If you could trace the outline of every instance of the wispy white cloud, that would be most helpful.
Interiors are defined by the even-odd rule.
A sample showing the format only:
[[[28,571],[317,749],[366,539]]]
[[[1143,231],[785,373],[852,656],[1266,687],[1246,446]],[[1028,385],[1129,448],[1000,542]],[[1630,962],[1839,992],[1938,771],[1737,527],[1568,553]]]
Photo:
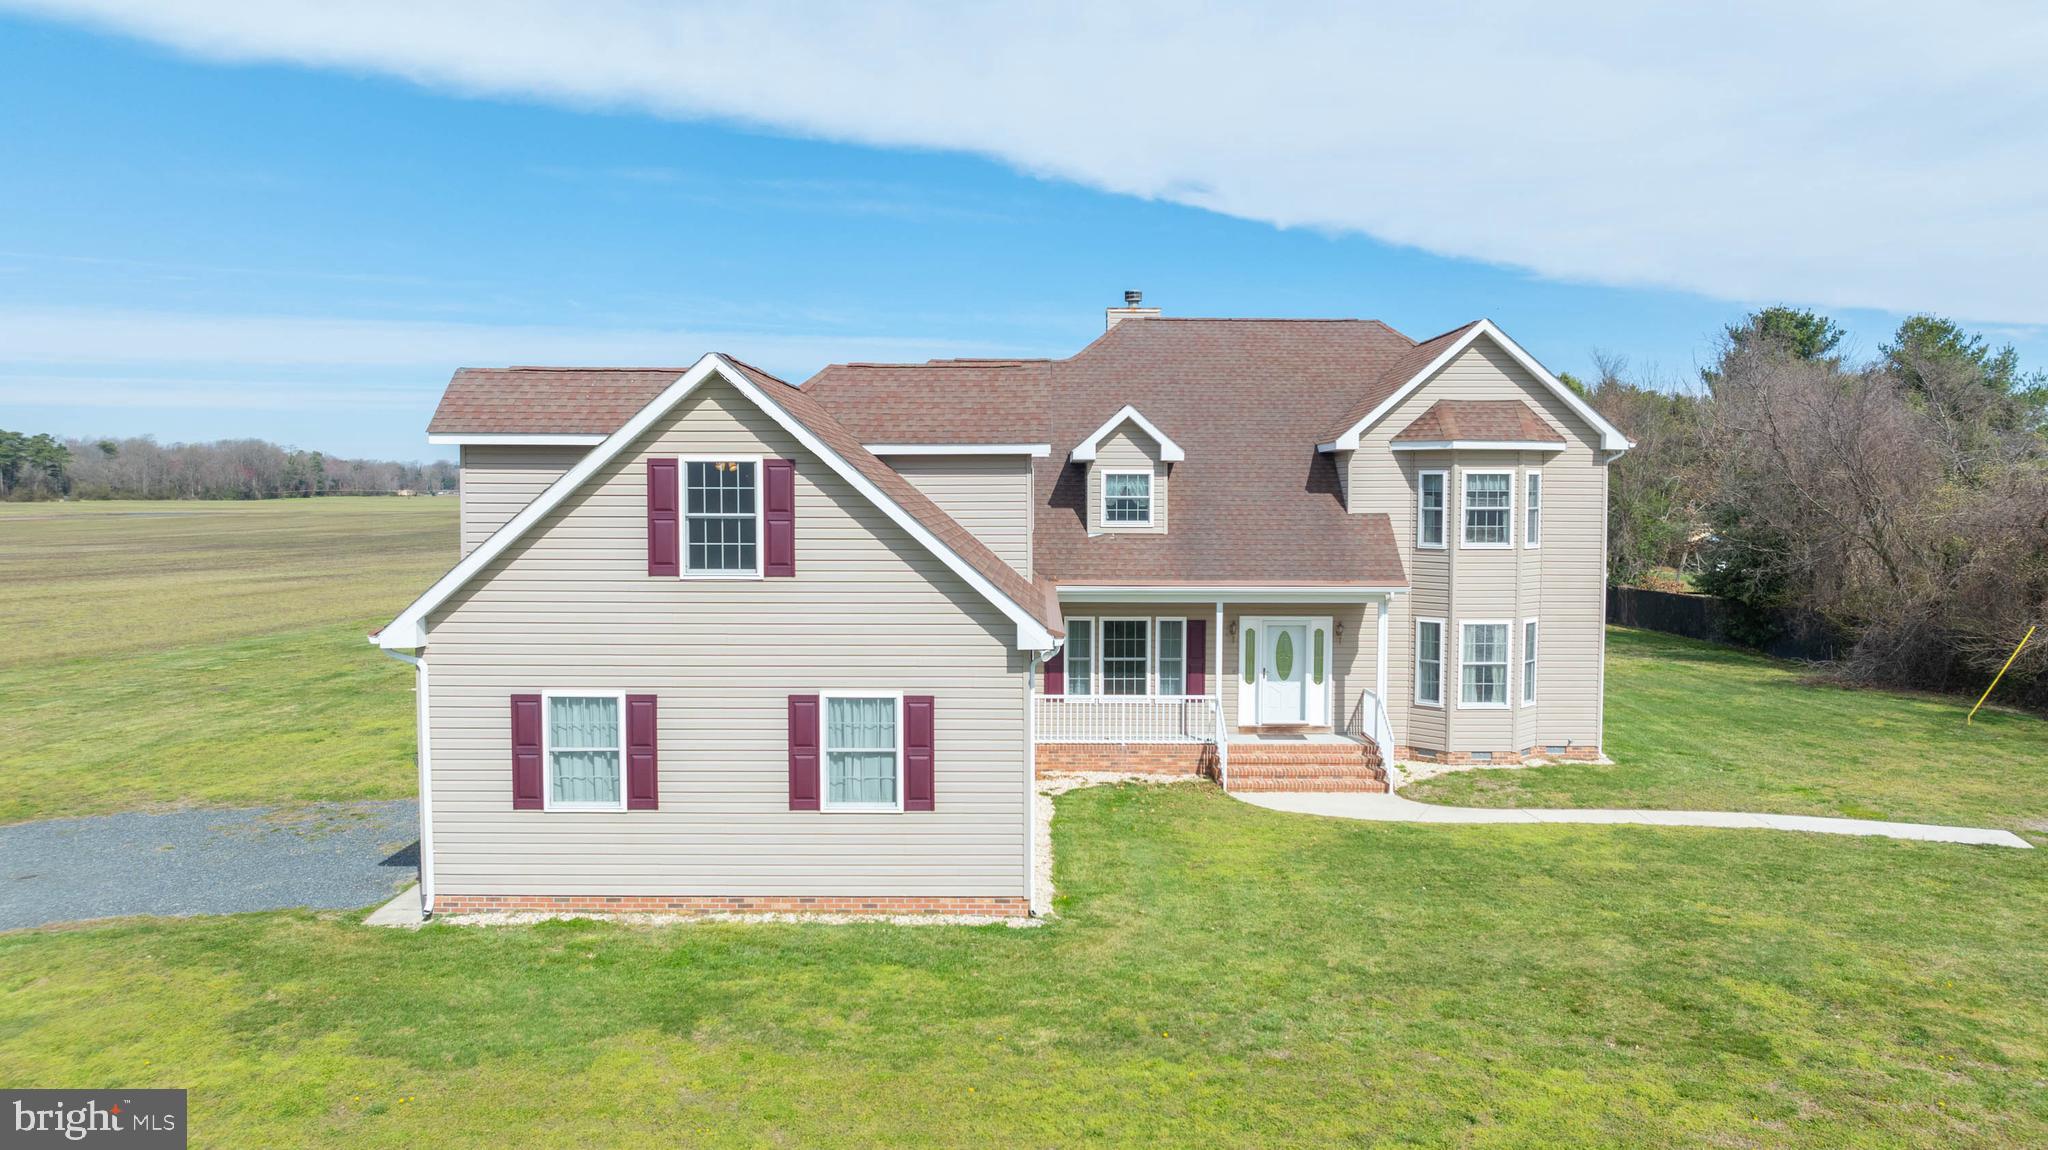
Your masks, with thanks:
[[[593,0],[325,2],[321,0],[0,0],[5,5],[116,29],[211,58],[374,71],[454,91],[721,119],[834,140],[984,153],[1031,172],[1283,225],[1337,229],[1574,280],[1676,287],[1724,298],[1945,311],[1979,321],[2035,322],[2048,312],[2048,68],[2048,8],[2028,3],[1636,5],[1569,0],[1484,6],[1315,4],[1203,8],[1167,3],[829,6]]]

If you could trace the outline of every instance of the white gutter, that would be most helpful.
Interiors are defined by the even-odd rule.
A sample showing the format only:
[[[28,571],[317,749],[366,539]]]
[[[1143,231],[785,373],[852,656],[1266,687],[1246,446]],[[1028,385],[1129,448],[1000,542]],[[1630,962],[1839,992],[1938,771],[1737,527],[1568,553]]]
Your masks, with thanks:
[[[423,918],[431,918],[434,910],[431,804],[431,782],[429,725],[430,687],[428,666],[423,658],[385,649],[384,653],[394,659],[413,666],[416,672],[416,728],[420,831],[420,893]]]
[[[1052,445],[1048,443],[990,444],[903,443],[874,443],[862,445],[871,453],[878,456],[973,455],[1027,455],[1034,458],[1049,457]]]
[[[1373,602],[1391,595],[1407,593],[1406,586],[1273,584],[1103,585],[1062,584],[1057,589],[1059,600],[1137,603],[1166,603],[1220,599],[1266,603]]]

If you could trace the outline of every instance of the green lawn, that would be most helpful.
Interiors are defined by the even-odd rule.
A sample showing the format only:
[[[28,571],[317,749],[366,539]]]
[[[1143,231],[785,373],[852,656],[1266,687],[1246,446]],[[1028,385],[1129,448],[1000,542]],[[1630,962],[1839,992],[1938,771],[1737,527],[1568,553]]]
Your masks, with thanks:
[[[132,923],[0,936],[0,1081],[23,1086],[104,1083],[191,1088],[194,1145],[382,1146],[901,1145],[2001,1146],[2048,1145],[2048,974],[2038,937],[2048,913],[2048,853],[1761,832],[1587,827],[1430,828],[1351,823],[1271,813],[1189,785],[1092,789],[1062,798],[1056,832],[1062,917],[1039,929],[692,925],[654,929],[584,923],[489,929],[437,925],[415,934],[358,927],[348,915],[270,914],[174,923]]]
[[[20,1086],[189,1087],[194,1146],[1167,1146],[1750,1147],[2048,1146],[2048,975],[2039,936],[2048,915],[2048,853],[1757,831],[1555,826],[1437,827],[1352,823],[1274,813],[1186,784],[1087,789],[1062,797],[1055,827],[1060,916],[1036,929],[704,924],[651,928],[585,922],[496,929],[369,930],[350,914],[281,913],[88,925],[0,935],[0,1082]],[[70,570],[80,587],[24,597],[61,638],[0,656],[0,758],[13,819],[137,805],[410,794],[410,677],[360,640],[452,557],[451,502],[391,501],[201,507],[244,541],[215,553],[185,520],[117,519],[108,508],[0,508],[0,571]],[[1999,713],[1966,730],[1956,701],[1810,686],[1792,667],[1682,641],[1615,631],[1607,723],[1617,765],[1485,773],[1429,784],[1432,795],[1466,801],[1745,807],[2039,826],[2048,816],[2048,724]],[[189,545],[141,594],[97,594],[155,556],[152,531]],[[45,567],[21,528],[63,545]],[[362,577],[334,580],[321,557],[338,555]]]
[[[0,793],[0,822],[187,804],[242,805],[330,799],[411,796],[411,673],[364,642],[366,630],[388,619],[455,560],[456,508],[454,499],[339,498],[245,503],[140,503],[0,504],[0,635],[0,775],[13,784]]]
[[[1566,806],[1727,809],[2048,829],[2048,724],[2034,716],[1987,706],[1966,726],[1970,699],[1820,686],[1804,666],[1656,633],[1610,628],[1607,676],[1607,749],[1615,764],[1462,772],[1412,785],[1402,793],[1426,801],[1485,806]]]

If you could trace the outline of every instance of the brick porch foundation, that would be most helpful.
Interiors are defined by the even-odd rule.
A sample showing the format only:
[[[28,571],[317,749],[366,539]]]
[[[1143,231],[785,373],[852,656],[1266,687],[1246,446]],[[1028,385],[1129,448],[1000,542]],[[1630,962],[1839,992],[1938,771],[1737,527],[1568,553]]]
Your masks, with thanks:
[[[1407,746],[1395,746],[1396,761],[1403,761],[1452,765],[1516,765],[1534,761],[1596,762],[1601,758],[1600,748],[1592,745],[1573,745],[1555,753],[1546,752],[1540,748],[1531,748],[1520,751],[1493,751],[1488,758],[1478,758],[1469,752],[1450,752]]]
[[[1148,744],[1044,743],[1036,747],[1036,770],[1042,776],[1049,773],[1086,771],[1215,777],[1215,747],[1207,744]]]
[[[969,896],[731,896],[697,895],[497,895],[441,893],[434,898],[436,915],[491,913],[582,913],[737,914],[782,913],[933,915],[1024,917],[1029,913],[1028,901],[1021,897]]]

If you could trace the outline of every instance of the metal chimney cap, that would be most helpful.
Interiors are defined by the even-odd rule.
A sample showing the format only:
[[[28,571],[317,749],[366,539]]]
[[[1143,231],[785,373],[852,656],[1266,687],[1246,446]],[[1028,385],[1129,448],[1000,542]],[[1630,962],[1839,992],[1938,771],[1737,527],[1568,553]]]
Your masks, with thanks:
[[[1126,290],[1123,294],[1126,307],[1138,307],[1142,302],[1143,295],[1141,291],[1135,290]]]

